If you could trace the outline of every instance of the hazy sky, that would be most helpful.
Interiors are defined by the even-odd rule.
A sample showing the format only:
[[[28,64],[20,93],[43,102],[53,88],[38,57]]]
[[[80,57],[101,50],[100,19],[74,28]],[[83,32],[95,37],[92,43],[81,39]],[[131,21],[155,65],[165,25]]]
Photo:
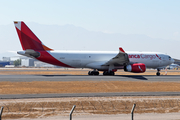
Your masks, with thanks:
[[[136,34],[141,34],[146,35],[153,38],[159,38],[172,40],[176,40],[180,41],[180,0],[27,0],[0,0],[0,25],[6,25],[11,23],[15,20],[22,20],[26,22],[34,22],[42,24],[54,24],[59,25],[72,24],[76,26],[79,26],[91,31],[100,31],[108,33]]]
[[[13,21],[24,21],[35,33],[42,41],[44,43],[50,47],[59,50],[70,50],[68,49],[77,50],[117,50],[120,45],[127,51],[152,51],[165,53],[175,58],[180,59],[180,55],[177,49],[180,45],[180,0],[0,0],[0,42],[8,45],[1,45],[0,50],[0,60],[2,56],[13,56],[7,51],[14,51],[13,55],[17,55],[15,51],[21,50],[20,42],[19,42],[16,31],[13,24]],[[45,26],[46,28],[51,28],[51,30],[44,30]],[[79,30],[85,34],[78,34]],[[66,24],[71,24],[70,27]],[[47,25],[54,25],[48,27]],[[56,30],[53,28],[59,28]],[[72,43],[70,47],[69,43]]]

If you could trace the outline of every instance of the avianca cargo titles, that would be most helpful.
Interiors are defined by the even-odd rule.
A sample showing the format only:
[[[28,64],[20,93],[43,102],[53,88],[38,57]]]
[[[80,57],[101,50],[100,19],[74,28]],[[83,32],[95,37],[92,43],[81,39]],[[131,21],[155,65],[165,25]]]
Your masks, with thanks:
[[[64,67],[77,68],[90,68],[94,70],[88,72],[88,75],[99,75],[99,71],[103,71],[103,75],[114,75],[115,72],[119,69],[124,69],[124,71],[138,73],[142,73],[146,71],[146,68],[152,68],[157,69],[157,71],[156,75],[160,76],[160,69],[161,69],[169,65],[175,61],[168,55],[162,53],[152,52],[125,52],[120,46],[119,51],[57,51],[50,48],[44,45],[38,38],[26,25],[23,21],[15,21],[14,24],[22,46],[23,51],[19,51],[17,52],[18,54],[33,58],[47,63],[55,65]]]

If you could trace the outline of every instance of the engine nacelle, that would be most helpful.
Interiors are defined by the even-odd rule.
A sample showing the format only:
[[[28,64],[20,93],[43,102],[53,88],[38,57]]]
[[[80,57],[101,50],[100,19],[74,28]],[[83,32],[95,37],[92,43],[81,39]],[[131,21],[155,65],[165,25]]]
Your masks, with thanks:
[[[145,64],[141,63],[133,63],[135,64],[128,65],[124,67],[124,71],[138,73],[142,73],[146,71],[146,67]]]

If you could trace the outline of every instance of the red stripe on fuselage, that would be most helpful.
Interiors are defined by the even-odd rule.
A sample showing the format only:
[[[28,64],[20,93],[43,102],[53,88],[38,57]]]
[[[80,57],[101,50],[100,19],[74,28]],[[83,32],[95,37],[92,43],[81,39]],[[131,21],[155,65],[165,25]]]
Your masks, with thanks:
[[[156,54],[156,55],[161,61],[161,58]]]
[[[65,67],[71,67],[72,69],[72,67],[68,65],[63,63],[55,58],[46,51],[37,51],[40,53],[40,57],[36,58],[37,59],[44,62],[55,65]]]

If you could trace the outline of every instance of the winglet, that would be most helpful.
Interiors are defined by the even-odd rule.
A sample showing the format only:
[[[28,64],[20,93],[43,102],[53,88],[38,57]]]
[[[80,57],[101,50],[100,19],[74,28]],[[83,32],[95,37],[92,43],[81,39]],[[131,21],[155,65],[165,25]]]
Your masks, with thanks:
[[[119,50],[124,53],[125,53],[125,52],[122,47],[119,47]]]

